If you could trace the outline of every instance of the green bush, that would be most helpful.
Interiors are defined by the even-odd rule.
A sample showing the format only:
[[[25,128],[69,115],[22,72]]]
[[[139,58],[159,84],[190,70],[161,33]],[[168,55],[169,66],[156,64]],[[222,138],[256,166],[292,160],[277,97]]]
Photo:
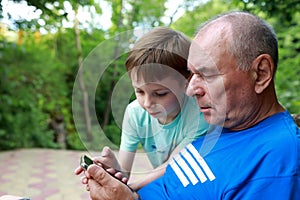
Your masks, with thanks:
[[[67,137],[67,147],[68,149],[79,150],[86,150],[86,148],[78,134],[74,133],[70,134],[68,134]]]
[[[117,125],[113,124],[111,125],[109,125],[104,128],[104,130],[105,134],[110,141],[115,145],[119,147],[120,143],[121,135],[121,130]]]
[[[59,146],[54,143],[54,132],[49,129],[48,125],[50,118],[50,113],[54,110],[60,110],[68,104],[64,93],[66,89],[64,85],[64,74],[59,72],[64,66],[58,62],[54,58],[44,46],[39,44],[26,44],[19,46],[13,43],[7,43],[2,41],[1,50],[5,50],[5,54],[1,54],[1,65],[4,67],[0,67],[0,127],[0,150],[18,148],[41,147],[56,148]]]

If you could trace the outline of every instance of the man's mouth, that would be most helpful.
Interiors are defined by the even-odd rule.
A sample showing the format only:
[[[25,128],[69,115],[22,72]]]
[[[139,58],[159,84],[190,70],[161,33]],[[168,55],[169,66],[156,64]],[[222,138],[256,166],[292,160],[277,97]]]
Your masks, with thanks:
[[[207,112],[213,107],[205,106],[200,106],[200,110],[202,113]]]

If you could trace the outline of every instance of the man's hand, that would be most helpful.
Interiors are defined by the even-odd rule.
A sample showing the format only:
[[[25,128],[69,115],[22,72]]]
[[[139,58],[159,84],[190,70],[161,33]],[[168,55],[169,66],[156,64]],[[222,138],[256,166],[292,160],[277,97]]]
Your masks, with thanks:
[[[90,192],[90,196],[92,200],[116,200],[120,199],[125,200],[136,200],[137,198],[137,194],[131,191],[129,187],[120,181],[110,175],[106,170],[99,166],[94,164],[93,164],[89,166],[87,172],[86,170],[86,175],[88,179],[88,189]]]

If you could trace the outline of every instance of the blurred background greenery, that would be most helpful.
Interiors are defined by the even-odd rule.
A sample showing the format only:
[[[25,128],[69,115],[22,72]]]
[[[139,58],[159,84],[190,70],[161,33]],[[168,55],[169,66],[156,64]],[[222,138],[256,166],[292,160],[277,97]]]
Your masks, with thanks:
[[[74,83],[79,67],[90,52],[101,42],[123,31],[141,27],[169,26],[186,34],[192,38],[199,24],[219,13],[231,10],[241,10],[250,11],[262,17],[272,24],[278,34],[280,59],[276,82],[277,91],[280,102],[292,113],[300,113],[300,24],[300,0],[215,0],[195,1],[191,0],[181,1],[161,0],[94,0],[90,1],[82,0],[73,0],[69,1],[59,0],[2,0],[0,10],[0,150],[37,147],[48,148],[62,148],[82,150],[86,148],[98,150],[102,148],[106,143],[104,136],[99,136],[94,126],[85,125],[87,136],[80,138],[75,127],[72,112],[72,92]],[[107,137],[117,146],[120,142],[120,129],[111,113],[110,100],[115,83],[125,72],[124,61],[126,55],[122,56],[107,69],[101,83],[101,87],[97,87],[95,99],[95,106],[98,120]],[[29,17],[23,17],[16,9],[18,5],[24,5],[32,9]],[[8,5],[13,5],[14,9],[7,10]]]

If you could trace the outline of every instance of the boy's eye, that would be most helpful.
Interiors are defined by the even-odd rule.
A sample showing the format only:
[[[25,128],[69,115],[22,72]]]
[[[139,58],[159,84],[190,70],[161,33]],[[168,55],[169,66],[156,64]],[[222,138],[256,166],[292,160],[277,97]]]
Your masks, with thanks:
[[[155,95],[160,97],[165,96],[169,93],[167,92],[156,92]]]

